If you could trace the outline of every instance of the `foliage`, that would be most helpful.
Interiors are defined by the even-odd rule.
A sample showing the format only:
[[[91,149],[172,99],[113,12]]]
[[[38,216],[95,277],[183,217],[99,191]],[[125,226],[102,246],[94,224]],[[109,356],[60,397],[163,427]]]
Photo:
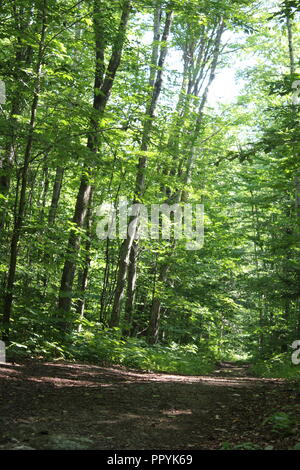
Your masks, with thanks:
[[[295,436],[299,435],[299,425],[300,409],[299,405],[293,405],[289,407],[285,407],[284,410],[275,412],[264,420],[263,424],[267,425],[271,428],[274,433],[284,436]],[[297,443],[294,449],[296,450]]]
[[[231,444],[228,442],[224,442],[221,447],[221,450],[262,450],[261,447],[254,443],[248,442],[243,443],[235,445]]]
[[[258,359],[251,365],[250,369],[250,373],[258,377],[267,377],[293,379],[300,379],[300,372],[299,368],[291,362],[291,353],[284,353],[286,354],[274,355],[265,360]]]
[[[0,21],[1,78],[6,84],[6,100],[0,107],[0,235],[1,333],[9,345],[8,353],[19,356],[62,357],[121,364],[130,367],[192,374],[210,371],[214,359],[252,359],[252,372],[258,375],[293,378],[300,373],[291,363],[289,345],[300,336],[300,230],[299,105],[293,98],[299,74],[299,5],[295,1],[275,2],[272,18],[261,2],[197,1],[152,2],[145,0],[138,2],[97,0],[82,2],[40,0],[31,5],[23,0],[1,4]],[[97,238],[98,208],[104,201],[117,206],[119,197],[146,205],[170,202],[205,204],[205,244],[200,250],[187,251],[185,241],[136,239],[125,253],[123,240]],[[243,85],[229,105],[209,98],[217,74],[225,76],[231,66]]]
[[[150,346],[144,339],[132,338],[123,338],[120,329],[102,329],[95,325],[80,333],[75,333],[67,338],[64,347],[60,347],[57,342],[44,341],[35,334],[32,339],[23,344],[12,342],[8,349],[8,357],[13,360],[37,357],[74,360],[104,365],[118,364],[131,368],[150,371],[155,371],[191,375],[207,374],[213,370],[215,361],[213,356],[209,350],[192,345],[179,345],[173,342],[169,345],[156,345]]]

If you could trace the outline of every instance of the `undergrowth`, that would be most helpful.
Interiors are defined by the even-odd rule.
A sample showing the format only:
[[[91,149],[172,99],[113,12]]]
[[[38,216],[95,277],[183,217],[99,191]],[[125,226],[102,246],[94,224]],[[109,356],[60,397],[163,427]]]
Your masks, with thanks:
[[[296,365],[292,363],[291,357],[291,353],[284,353],[275,355],[267,359],[254,359],[250,367],[249,371],[251,375],[259,377],[272,378],[298,379],[300,380],[300,365]]]
[[[197,345],[180,345],[175,343],[150,345],[144,339],[130,338],[123,339],[119,329],[94,329],[74,333],[65,338],[64,346],[59,342],[46,340],[38,335],[31,337],[31,340],[23,343],[12,342],[8,349],[8,358],[17,359],[32,357],[44,359],[60,359],[73,360],[104,365],[122,365],[129,368],[151,371],[175,373],[187,375],[198,375],[210,373],[214,368],[215,361],[212,353]]]

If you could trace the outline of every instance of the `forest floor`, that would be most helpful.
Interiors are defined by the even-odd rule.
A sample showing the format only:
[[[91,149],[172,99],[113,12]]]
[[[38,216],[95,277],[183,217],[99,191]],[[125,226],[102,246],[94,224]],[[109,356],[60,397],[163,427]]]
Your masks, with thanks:
[[[32,361],[18,364],[1,364],[0,372],[0,449],[91,449],[110,450],[114,449],[199,450],[220,449],[229,442],[231,448],[236,445],[251,443],[259,448],[292,449],[298,440],[295,434],[273,432],[272,425],[264,421],[276,411],[299,410],[299,396],[287,381],[280,379],[262,379],[248,377],[248,367],[225,363],[219,365],[219,369],[209,376],[186,376],[135,371],[119,367],[103,367],[77,363]]]

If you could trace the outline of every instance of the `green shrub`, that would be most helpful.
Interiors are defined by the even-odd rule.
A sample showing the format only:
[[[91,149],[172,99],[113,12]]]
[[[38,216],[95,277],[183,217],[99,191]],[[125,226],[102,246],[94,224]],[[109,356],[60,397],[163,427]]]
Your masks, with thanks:
[[[120,330],[116,329],[98,329],[93,332],[87,330],[83,332],[74,334],[69,339],[70,346],[67,349],[67,357],[71,359],[80,360],[105,364],[120,364],[127,367],[151,371],[170,372],[191,375],[196,375],[208,373],[212,371],[214,367],[214,359],[208,351],[200,350],[196,345],[179,345],[175,343],[168,345],[148,345],[144,339],[130,338],[122,339]]]
[[[287,353],[277,355],[265,360],[258,359],[252,364],[249,371],[252,375],[260,377],[275,378],[300,379],[300,365],[294,365],[291,360],[291,354]]]
[[[294,405],[291,407],[287,408],[283,411],[277,411],[275,412],[264,420],[263,424],[267,424],[271,426],[273,432],[286,436],[293,435],[297,435],[299,432],[299,405]]]
[[[116,328],[110,329],[104,329],[100,324],[90,323],[80,332],[75,332],[66,337],[62,346],[56,341],[50,341],[40,334],[32,333],[30,338],[21,343],[12,342],[8,349],[8,355],[14,359],[22,359],[28,357],[39,357],[48,359],[57,358],[87,362],[105,365],[119,364],[126,367],[144,370],[192,375],[209,374],[214,368],[215,359],[212,353],[207,349],[193,344],[179,345],[174,342],[168,345],[149,345],[144,339],[134,338],[123,338],[120,329]]]

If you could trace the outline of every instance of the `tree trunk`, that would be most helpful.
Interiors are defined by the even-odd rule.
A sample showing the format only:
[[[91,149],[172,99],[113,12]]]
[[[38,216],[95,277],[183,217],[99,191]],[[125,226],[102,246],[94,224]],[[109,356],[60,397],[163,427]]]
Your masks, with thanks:
[[[88,136],[88,141],[87,146],[91,152],[97,153],[99,149],[98,127],[106,107],[114,81],[115,76],[120,64],[127,27],[131,5],[130,0],[124,0],[117,36],[106,71],[104,65],[104,56],[105,46],[104,39],[103,22],[101,18],[101,10],[104,6],[101,1],[95,0],[94,5],[94,14],[95,50],[96,54],[95,77],[93,108],[96,113],[93,113],[90,124],[91,132]],[[62,274],[58,304],[58,314],[61,319],[60,324],[61,329],[65,330],[69,322],[67,317],[70,311],[74,278],[77,258],[81,240],[80,231],[84,226],[86,219],[87,211],[92,195],[91,178],[92,174],[91,170],[87,170],[82,176],[75,209],[73,220],[76,229],[71,231],[69,238],[66,258]]]
[[[286,21],[288,37],[289,60],[290,62],[290,73],[292,80],[296,70],[295,63],[295,59],[293,39],[293,32],[292,23],[290,18],[287,13]],[[298,241],[298,245],[299,247],[300,221],[300,186],[299,171],[297,171],[294,177],[295,195],[295,206],[296,224],[295,231],[297,235]],[[295,329],[295,333],[299,338],[300,326],[300,315],[298,309],[298,317],[296,320]],[[293,147],[292,147],[294,159],[298,158],[297,157],[297,152],[293,143]],[[297,111],[295,105],[292,105],[292,111],[295,116],[297,115]],[[296,309],[299,305],[299,298],[296,301]],[[286,320],[288,321],[290,315],[286,314]],[[290,305],[289,306],[290,299],[287,300],[288,310]]]
[[[78,277],[78,281],[79,293],[80,297],[77,303],[77,312],[79,320],[78,331],[80,332],[82,328],[82,319],[84,318],[84,314],[86,301],[85,297],[88,284],[88,276],[91,260],[90,256],[91,240],[91,228],[92,224],[91,215],[91,200],[88,208],[87,221],[87,226],[86,231],[87,239],[85,245],[84,264],[83,262],[84,267],[80,271]]]
[[[187,161],[187,165],[184,180],[184,185],[190,184],[195,154],[195,149],[203,117],[203,110],[207,100],[209,90],[214,79],[220,52],[221,39],[224,29],[224,24],[222,20],[217,29],[214,48],[213,59],[211,64],[209,78],[200,102],[198,110],[198,114],[194,131],[191,144],[191,149]],[[148,333],[148,340],[152,345],[158,341],[159,326],[160,322],[161,302],[160,297],[156,296],[153,299],[151,310]],[[169,261],[161,265],[159,275],[159,282],[164,283],[166,282],[168,270],[170,266],[170,261],[171,253],[169,253]],[[181,202],[186,202],[188,195],[186,191],[182,192],[182,194],[179,192],[173,196],[179,201],[181,198]],[[172,252],[176,246],[174,242],[172,249]]]
[[[0,219],[0,232],[4,229],[6,217],[6,209],[8,194],[9,196],[11,178],[11,174],[13,166],[13,162],[15,158],[15,132],[16,118],[12,116],[20,114],[21,110],[20,102],[17,97],[12,106],[10,121],[11,132],[10,133],[10,141],[7,145],[5,150],[3,159],[1,163],[0,176],[0,194],[5,197],[5,202],[1,204]]]
[[[7,144],[6,144],[0,170],[0,194],[7,198],[10,190],[11,177],[14,161],[16,158],[16,131],[17,121],[16,116],[20,115],[25,106],[25,100],[22,94],[22,89],[26,88],[28,79],[26,75],[20,77],[20,69],[25,68],[30,66],[32,62],[32,46],[24,45],[21,40],[21,37],[28,26],[29,19],[24,15],[23,22],[21,22],[19,13],[14,4],[13,8],[15,25],[15,29],[19,31],[19,35],[16,42],[17,48],[15,55],[16,73],[15,80],[19,82],[18,88],[12,100],[9,122],[9,128],[10,130]],[[5,225],[6,213],[6,200],[0,211],[0,231],[1,233]]]
[[[294,56],[293,37],[292,24],[290,19],[288,15],[286,19],[286,20],[288,36],[289,57],[290,61],[290,72],[292,76],[295,72],[295,61]]]
[[[48,222],[49,226],[53,226],[56,218],[59,200],[61,191],[64,172],[64,168],[60,167],[57,167],[56,170],[55,179],[52,192],[52,198],[50,207],[48,215]]]
[[[154,114],[162,86],[162,76],[163,68],[167,54],[167,42],[169,37],[173,15],[173,10],[166,13],[164,29],[161,39],[162,43],[158,60],[156,77],[153,76],[153,64],[151,64],[150,77],[150,84],[154,84],[152,89],[152,93],[147,108],[143,128],[143,134],[141,146],[141,151],[147,151],[152,129]],[[114,298],[110,326],[115,327],[119,326],[121,307],[123,297],[126,283],[127,272],[129,263],[132,246],[135,238],[138,226],[138,221],[139,213],[130,218],[131,234],[128,234],[121,247],[120,258],[118,269],[117,283]],[[143,196],[145,187],[145,172],[147,164],[147,159],[144,155],[139,158],[135,186],[135,196],[133,204],[140,202]],[[152,60],[157,60],[157,40],[161,15],[161,9],[159,5],[155,10],[154,19],[154,32],[153,39]],[[132,292],[136,289],[132,284],[128,289]],[[135,276],[131,276],[131,283],[135,278]]]
[[[124,331],[124,335],[128,335],[131,330],[133,316],[134,312],[134,308],[136,292],[137,265],[137,261],[138,251],[139,247],[137,242],[134,241],[131,248],[130,255],[128,271],[127,292],[126,296],[125,311],[125,323],[126,325]]]
[[[80,242],[81,238],[77,231],[78,229],[82,229],[86,220],[87,211],[89,206],[92,194],[92,187],[89,181],[89,177],[83,175],[77,197],[74,216],[72,223],[76,226],[77,230],[71,230],[68,243],[66,258],[62,274],[59,301],[59,313],[61,313],[61,318],[59,324],[63,330],[67,328],[68,320],[66,317],[70,310],[71,302],[72,289],[75,273],[76,259],[80,246]]]
[[[40,92],[41,80],[42,66],[46,33],[46,18],[47,0],[43,0],[43,8],[41,13],[42,17],[42,23],[36,68],[36,79],[33,98],[31,108],[29,130],[21,175],[21,186],[19,202],[14,224],[10,247],[10,259],[3,305],[3,327],[4,325],[3,340],[5,341],[9,341],[9,334],[15,278],[17,262],[18,248],[25,211],[26,201],[27,177],[30,163],[30,159],[33,141],[34,131],[36,119],[36,115]]]
[[[152,303],[151,310],[151,314],[149,323],[148,334],[148,340],[150,344],[156,344],[158,340],[159,329],[160,323],[161,303],[161,299],[159,297],[155,296]],[[169,267],[169,263],[164,263],[161,267],[158,279],[159,283],[166,283],[167,275]]]

